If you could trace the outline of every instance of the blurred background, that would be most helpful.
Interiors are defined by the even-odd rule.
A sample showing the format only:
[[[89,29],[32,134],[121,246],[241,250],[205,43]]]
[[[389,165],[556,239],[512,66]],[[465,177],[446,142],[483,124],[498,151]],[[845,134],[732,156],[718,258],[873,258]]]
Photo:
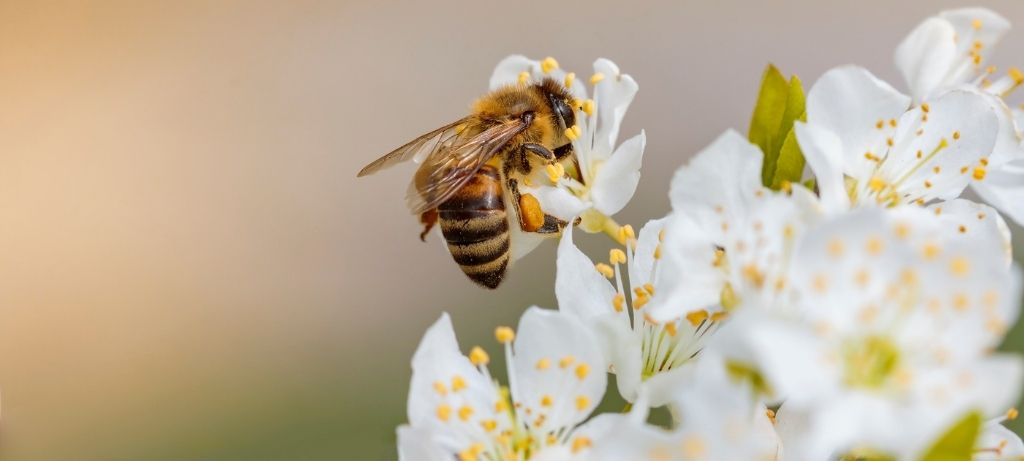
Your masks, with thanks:
[[[0,16],[0,460],[394,460],[394,427],[404,422],[410,359],[424,329],[444,311],[451,313],[464,348],[479,343],[494,351],[493,326],[515,323],[521,311],[532,303],[553,308],[554,244],[547,244],[517,264],[499,291],[487,292],[468,282],[436,239],[419,242],[419,227],[403,207],[409,166],[356,181],[360,167],[413,137],[463,115],[472,99],[483,93],[494,64],[510,53],[553,57],[585,77],[595,57],[610,57],[642,87],[623,124],[622,139],[646,128],[648,143],[639,191],[619,221],[639,225],[668,211],[667,189],[672,171],[726,128],[746,130],[762,68],[771,61],[809,85],[834,65],[858,62],[902,88],[892,61],[893,48],[922,18],[964,2],[867,0],[855,2],[786,1],[530,2],[261,1],[69,2],[1,0]],[[994,62],[1003,69],[1024,53],[1024,2],[982,1],[1019,25],[1000,46]],[[592,255],[606,254],[608,242],[600,235],[579,238]],[[1024,333],[1017,333],[1005,347],[1024,349]]]

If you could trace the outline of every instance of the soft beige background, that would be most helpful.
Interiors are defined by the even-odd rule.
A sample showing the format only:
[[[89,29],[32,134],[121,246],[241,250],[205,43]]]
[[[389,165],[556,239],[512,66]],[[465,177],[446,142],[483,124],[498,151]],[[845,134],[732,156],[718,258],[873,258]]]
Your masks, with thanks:
[[[673,169],[728,126],[745,130],[761,69],[770,61],[810,82],[834,64],[861,63],[901,86],[891,62],[893,47],[921,18],[961,2],[937,1],[629,2],[618,1],[468,2],[323,1],[52,2],[1,0],[0,5],[0,385],[3,405],[0,458],[6,460],[264,460],[393,459],[393,427],[403,421],[409,359],[424,328],[443,311],[451,312],[464,342],[491,345],[492,326],[513,322],[530,303],[553,307],[553,246],[544,246],[518,265],[498,292],[488,293],[467,282],[436,241],[419,243],[417,225],[402,206],[408,167],[357,181],[354,173],[364,164],[410,138],[464,114],[469,102],[483,91],[494,63],[509,53],[555,57],[584,76],[595,57],[613,58],[642,85],[624,126],[624,136],[646,128],[649,140],[641,188],[620,221],[637,224],[666,211],[668,180]],[[1024,64],[1024,31],[1014,30],[997,56],[998,65]],[[1024,2],[984,2],[1024,25]],[[594,255],[605,254],[605,240],[584,239]]]

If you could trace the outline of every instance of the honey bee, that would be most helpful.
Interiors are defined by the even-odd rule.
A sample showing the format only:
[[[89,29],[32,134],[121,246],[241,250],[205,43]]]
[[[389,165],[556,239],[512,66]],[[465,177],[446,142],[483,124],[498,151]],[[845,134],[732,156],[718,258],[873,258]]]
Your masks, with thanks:
[[[518,225],[523,231],[544,234],[559,234],[567,223],[542,212],[537,201],[532,195],[520,193],[519,186],[537,167],[575,159],[569,134],[575,125],[574,99],[563,85],[549,78],[538,83],[505,86],[484,95],[473,104],[470,115],[420,136],[369,164],[357,174],[362,177],[410,159],[420,163],[406,194],[408,207],[425,227],[420,236],[423,240],[435,223],[439,224],[450,253],[463,272],[474,282],[491,289],[496,288],[502,280],[510,261],[510,221],[506,203],[511,204]]]

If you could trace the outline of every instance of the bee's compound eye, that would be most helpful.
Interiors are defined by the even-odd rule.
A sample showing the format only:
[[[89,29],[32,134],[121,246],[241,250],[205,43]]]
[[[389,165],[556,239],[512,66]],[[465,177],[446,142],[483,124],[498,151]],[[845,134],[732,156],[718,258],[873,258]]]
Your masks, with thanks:
[[[559,98],[553,98],[553,108],[567,129],[575,125],[575,113],[571,106],[564,100]]]

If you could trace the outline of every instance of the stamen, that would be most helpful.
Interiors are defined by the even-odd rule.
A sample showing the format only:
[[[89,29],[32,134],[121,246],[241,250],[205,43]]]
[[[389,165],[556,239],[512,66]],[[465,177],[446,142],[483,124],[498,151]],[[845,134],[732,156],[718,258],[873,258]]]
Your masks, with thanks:
[[[708,318],[709,316],[708,312],[704,310],[699,310],[688,313],[685,317],[691,324],[691,325],[695,327]]]
[[[573,129],[575,126],[567,128],[564,132],[564,135],[571,141],[575,141],[578,137],[577,133]]]
[[[458,410],[458,415],[459,419],[465,422],[469,420],[472,415],[473,415],[474,411],[472,407],[468,405],[464,405]]]
[[[626,256],[624,252],[620,249],[614,248],[616,249],[611,249],[609,254],[610,258],[610,262],[613,264],[621,264],[626,262]]]
[[[970,263],[967,258],[961,257],[957,257],[950,261],[950,270],[954,275],[962,277],[968,274],[970,270]]]
[[[447,395],[447,390],[443,382],[439,381],[434,381],[433,386],[435,390],[439,395],[443,397]]]
[[[581,380],[585,379],[589,373],[590,369],[589,365],[585,364],[586,363],[581,363],[576,367],[575,372],[576,376]]]
[[[586,410],[590,405],[590,401],[588,397],[580,395],[575,400],[577,410],[582,411]]]
[[[928,113],[930,110],[930,105],[927,103],[922,103],[921,106],[921,108],[924,113]]]
[[[959,140],[961,135],[960,132],[961,131],[954,131],[952,135],[952,136],[954,140]]]
[[[661,259],[662,249],[662,248],[661,244],[660,244],[656,246],[654,253],[654,258],[657,260]]]
[[[592,443],[591,439],[585,436],[578,436],[573,440],[571,449],[574,454],[584,449],[592,447]]]
[[[625,297],[623,293],[619,292],[614,297],[612,302],[614,310],[617,312],[622,312],[624,307]]]
[[[605,76],[602,72],[598,72],[594,74],[593,74],[590,79],[590,83],[595,85],[603,80],[604,80]]]
[[[530,73],[526,71],[524,71],[519,73],[518,78],[518,83],[522,85],[527,83],[528,82],[530,77]]]
[[[450,419],[451,411],[451,407],[446,404],[440,404],[436,410],[436,414],[437,418],[441,421],[446,422]]]
[[[1019,411],[1015,408],[1010,408],[1006,413],[1006,419],[1011,421],[1016,419],[1019,415]]]
[[[986,175],[987,172],[985,168],[981,166],[974,168],[973,173],[972,175],[974,179],[980,181],[984,179]]]
[[[541,63],[541,69],[544,74],[548,74],[559,67],[558,62],[554,58],[549,56],[544,59]]]
[[[487,365],[489,362],[489,355],[480,346],[476,346],[472,348],[469,356],[470,360],[473,365],[478,366]]]
[[[664,326],[666,331],[670,336],[674,337],[677,335],[678,331],[677,327],[675,321],[667,323]]]
[[[536,364],[536,369],[539,370],[545,370],[549,368],[551,364],[551,360],[548,358],[540,358]]]
[[[612,267],[602,262],[603,263],[597,263],[595,266],[598,272],[602,274],[606,278],[610,279],[614,277],[614,271]]]
[[[559,163],[555,163],[551,164],[548,164],[545,168],[548,177],[553,183],[557,183],[565,174],[565,169],[563,165]],[[566,131],[569,132],[569,130]]]
[[[589,116],[593,116],[596,110],[594,101],[592,99],[588,99],[582,103],[582,111]]]
[[[455,375],[452,379],[451,388],[453,392],[458,392],[466,388],[467,384],[464,378],[459,375]]]
[[[559,360],[559,367],[563,369],[564,369],[570,366],[575,360],[575,359],[572,355],[568,355]]]
[[[568,73],[567,73],[564,79],[564,85],[567,89],[572,87],[573,84],[575,80],[575,76],[576,76],[574,72],[570,72]]]
[[[498,342],[502,344],[506,344],[514,340],[515,336],[515,332],[510,327],[501,326],[496,328],[495,332],[495,336]]]
[[[551,407],[553,404],[553,397],[549,395],[543,395],[540,401],[540,405],[544,407]]]

